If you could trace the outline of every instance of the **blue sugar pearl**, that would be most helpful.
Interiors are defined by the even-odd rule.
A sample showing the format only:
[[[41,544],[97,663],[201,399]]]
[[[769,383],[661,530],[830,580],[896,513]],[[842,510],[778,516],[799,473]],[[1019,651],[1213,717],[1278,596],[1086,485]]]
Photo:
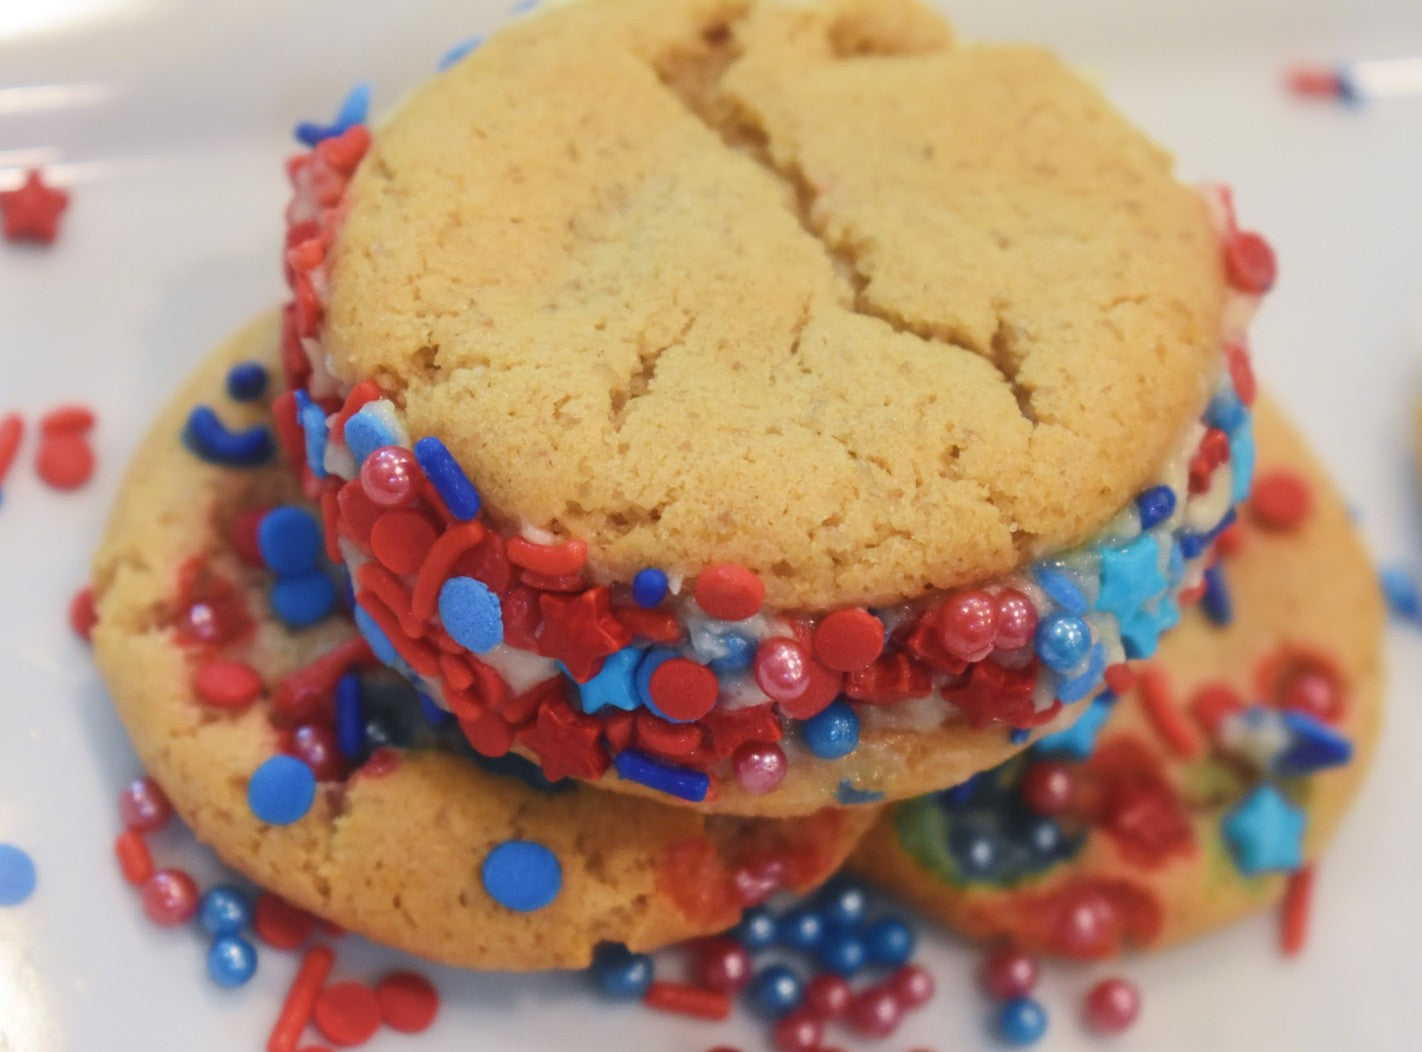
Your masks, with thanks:
[[[471,521],[480,511],[481,501],[479,493],[452,455],[440,440],[431,436],[418,440],[413,451],[418,463],[454,518],[460,521]]]
[[[620,778],[638,783],[675,797],[697,803],[704,801],[710,785],[709,777],[703,772],[664,763],[636,750],[624,750],[614,759],[614,766]]]
[[[838,759],[851,753],[858,747],[860,736],[860,720],[850,705],[844,700],[836,700],[816,715],[802,723],[801,728],[805,744],[818,757],[824,759]]]
[[[308,627],[322,621],[335,610],[337,599],[337,591],[335,585],[325,573],[318,570],[298,576],[276,581],[270,588],[270,601],[273,612],[289,627],[296,628]]]
[[[475,653],[484,654],[503,642],[503,627],[501,607],[499,597],[482,582],[472,577],[452,577],[443,584],[438,599],[439,618],[452,638],[462,646]]]
[[[880,918],[870,925],[863,936],[870,961],[874,964],[897,969],[911,958],[916,945],[916,936],[912,928],[899,916],[889,915]]]
[[[827,924],[833,927],[852,928],[861,924],[865,917],[868,907],[868,896],[865,887],[852,881],[842,880],[835,883],[824,893],[820,907]]]
[[[989,831],[975,823],[966,821],[950,825],[948,837],[949,848],[953,858],[963,876],[970,881],[989,880],[999,866],[999,845]]]
[[[645,568],[636,574],[632,583],[632,597],[639,606],[649,609],[659,606],[666,596],[668,588],[668,578],[662,570],[655,568]]]
[[[998,1011],[996,1021],[998,1034],[1006,1044],[1016,1047],[1026,1047],[1034,1044],[1043,1037],[1047,1029],[1047,1015],[1040,1003],[1028,997],[1018,997],[1003,1003]]]
[[[257,966],[257,952],[250,942],[234,934],[228,934],[214,939],[207,952],[206,965],[208,975],[217,986],[224,988],[234,988],[242,986],[253,977]]]
[[[654,973],[653,959],[646,954],[632,953],[624,946],[614,943],[604,943],[597,947],[589,972],[594,982],[605,995],[615,1000],[639,1000],[651,984]]]
[[[818,959],[825,968],[844,977],[853,977],[868,964],[868,953],[864,940],[856,930],[848,928],[831,928],[825,933],[818,951]]]
[[[199,924],[205,932],[215,937],[238,934],[252,922],[252,905],[247,895],[240,889],[231,885],[218,885],[211,888],[201,896],[198,911]]]
[[[1064,672],[1072,669],[1087,656],[1091,643],[1090,629],[1083,619],[1070,614],[1054,613],[1042,620],[1038,627],[1035,638],[1035,648],[1038,655],[1047,666],[1055,670]]]
[[[254,815],[262,822],[282,826],[296,822],[308,812],[315,798],[316,780],[310,768],[300,760],[286,755],[277,755],[268,759],[256,769],[249,780],[247,790],[248,803]]]
[[[719,676],[729,676],[744,672],[751,668],[756,650],[756,643],[746,636],[736,633],[728,633],[718,638],[725,652],[720,656],[707,662],[709,668]]]
[[[1385,600],[1394,615],[1407,620],[1417,620],[1422,614],[1422,599],[1416,582],[1406,570],[1398,567],[1390,567],[1382,570],[1379,577]]]
[[[33,861],[27,852],[12,844],[0,843],[0,906],[12,906],[23,902],[32,895],[36,886],[36,871]]]
[[[1146,490],[1137,496],[1135,501],[1139,514],[1143,530],[1149,530],[1167,520],[1175,511],[1177,496],[1169,486],[1159,485]]]
[[[550,904],[560,891],[562,883],[561,866],[555,854],[542,844],[524,840],[510,840],[497,845],[486,857],[481,868],[481,880],[487,893],[501,905],[516,912],[533,912]]]
[[[357,605],[354,609],[353,617],[357,627],[370,646],[373,653],[377,659],[387,666],[395,666],[399,660],[398,653],[389,639],[374,619],[361,607]]]
[[[226,386],[229,397],[237,401],[252,401],[260,398],[266,389],[268,381],[268,373],[265,367],[258,362],[249,361],[236,364],[228,372]]]
[[[741,920],[731,933],[732,937],[750,952],[766,949],[775,943],[778,933],[778,926],[775,917],[765,907],[754,907],[745,911]]]
[[[778,941],[786,947],[803,952],[812,952],[818,949],[824,937],[826,927],[823,917],[813,909],[805,908],[798,908],[784,915],[779,921],[777,927]]]
[[[1054,858],[1064,847],[1065,840],[1061,826],[1052,818],[1044,816],[1035,816],[1028,821],[1023,830],[1023,839],[1033,852],[1041,858],[1048,859]]]
[[[770,965],[760,970],[754,975],[748,988],[748,996],[751,1008],[758,1016],[777,1021],[800,1007],[804,994],[803,982],[795,972],[783,965]]]
[[[266,514],[258,524],[257,542],[263,561],[271,571],[279,577],[292,577],[306,574],[316,568],[324,545],[322,528],[314,516],[303,508],[289,505],[276,508]]]
[[[186,446],[199,457],[211,463],[234,467],[258,467],[271,460],[275,452],[275,444],[269,430],[260,424],[238,431],[230,430],[210,406],[200,405],[191,410],[182,434]]]
[[[365,715],[359,678],[353,674],[345,674],[338,681],[336,691],[335,725],[337,748],[347,760],[358,760],[365,754]]]

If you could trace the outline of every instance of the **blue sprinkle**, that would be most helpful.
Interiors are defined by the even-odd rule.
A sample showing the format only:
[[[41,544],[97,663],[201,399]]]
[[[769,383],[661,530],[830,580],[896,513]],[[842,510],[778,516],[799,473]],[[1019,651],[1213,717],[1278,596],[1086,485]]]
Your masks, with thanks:
[[[871,963],[885,967],[896,968],[906,963],[912,957],[916,944],[916,936],[913,930],[901,917],[889,915],[880,918],[870,925],[864,936],[865,946]]]
[[[310,768],[300,760],[286,755],[277,755],[268,759],[254,771],[248,783],[247,792],[248,803],[253,813],[260,821],[274,825],[284,826],[296,822],[308,812],[315,798],[316,780]]]
[[[481,496],[452,455],[440,440],[431,436],[419,440],[414,447],[414,453],[417,461],[429,480],[441,497],[451,515],[458,521],[469,521],[475,518],[481,507]]]
[[[398,653],[389,639],[374,619],[361,606],[355,605],[353,617],[359,630],[370,646],[375,657],[387,666],[395,666],[399,660]]]
[[[862,923],[868,910],[868,893],[864,886],[848,878],[840,878],[825,889],[819,896],[820,909],[825,920],[831,927],[854,928]]]
[[[1246,877],[1268,872],[1294,872],[1303,865],[1302,843],[1307,820],[1304,813],[1271,785],[1265,784],[1257,787],[1221,819],[1221,831],[1230,849],[1237,867]]]
[[[274,613],[289,627],[296,628],[308,627],[322,621],[334,611],[337,600],[337,589],[325,572],[316,571],[307,574],[276,581],[270,588],[270,604]]]
[[[986,781],[987,772],[980,772],[971,776],[957,785],[941,791],[941,799],[950,808],[961,808],[971,802],[980,786]]]
[[[421,713],[427,724],[436,729],[449,726],[455,719],[454,715],[447,710],[442,708],[423,691],[418,691],[418,695]]]
[[[1136,497],[1136,503],[1143,530],[1149,530],[1167,520],[1175,511],[1177,496],[1169,486],[1159,485],[1146,490]]]
[[[704,800],[709,789],[709,777],[702,772],[663,763],[635,750],[625,750],[617,755],[614,765],[619,777],[690,802],[700,802]]]
[[[37,883],[36,869],[32,860],[26,852],[13,844],[0,843],[0,906],[12,906],[22,903],[33,894]]]
[[[353,126],[367,122],[371,91],[369,83],[363,82],[356,85],[344,98],[333,122],[328,125],[307,121],[299,123],[294,130],[295,138],[307,147],[313,147],[325,139],[337,137]]]
[[[851,706],[843,700],[835,700],[820,712],[801,724],[801,730],[805,743],[812,753],[822,759],[837,759],[852,753],[858,747],[860,736],[860,720]]]
[[[503,642],[503,625],[500,601],[497,595],[479,580],[463,576],[450,578],[441,587],[438,602],[440,620],[452,638],[462,646],[475,653],[484,654]]]
[[[1201,597],[1201,607],[1211,622],[1218,626],[1227,626],[1233,619],[1233,607],[1231,594],[1225,579],[1222,564],[1216,563],[1205,570],[1203,578],[1205,589]]]
[[[378,402],[371,402],[363,406],[346,421],[343,434],[351,453],[358,465],[363,463],[367,457],[377,449],[398,444],[398,436],[381,415],[377,408]]]
[[[1057,671],[1066,671],[1075,667],[1086,657],[1091,645],[1090,629],[1085,621],[1071,614],[1055,613],[1042,620],[1038,627],[1035,638],[1035,650],[1045,665]]]
[[[856,930],[849,928],[837,927],[829,929],[824,935],[817,955],[821,964],[828,970],[847,978],[852,977],[864,968],[868,962],[868,953],[864,941]]]
[[[1247,411],[1235,391],[1230,387],[1217,392],[1206,409],[1205,421],[1208,426],[1227,432],[1233,431],[1245,421]]]
[[[360,680],[356,675],[348,673],[340,677],[336,689],[335,724],[337,746],[340,752],[346,759],[356,761],[365,755],[365,715]]]
[[[471,760],[485,770],[500,777],[515,779],[532,790],[547,794],[557,794],[576,789],[576,784],[571,778],[549,779],[539,764],[513,752],[497,757],[483,756],[470,748]]]
[[[217,885],[206,891],[200,899],[197,916],[200,925],[205,932],[215,937],[238,934],[251,923],[253,914],[252,904],[248,896],[240,889],[231,885]]]
[[[1020,745],[1025,743],[1031,738],[1031,730],[1024,728],[1013,728],[1008,732],[1009,743],[1013,745]]]
[[[779,920],[777,927],[777,936],[780,943],[788,948],[804,952],[813,952],[818,949],[825,935],[826,926],[823,917],[815,910],[803,906],[791,911]]]
[[[667,661],[679,656],[679,651],[665,646],[656,646],[647,650],[637,666],[635,677],[635,686],[638,699],[642,705],[656,711],[650,691],[650,680],[657,668]]]
[[[804,984],[795,972],[783,965],[771,965],[762,969],[754,975],[747,992],[752,1010],[761,1017],[772,1020],[777,1020],[789,1014],[799,1007],[804,997]]]
[[[1352,760],[1353,748],[1352,742],[1324,722],[1300,712],[1285,710],[1279,715],[1290,736],[1290,743],[1284,752],[1273,761],[1272,772],[1283,777],[1308,775],[1317,771],[1346,764]]]
[[[522,840],[510,840],[497,845],[486,857],[481,868],[481,880],[487,893],[501,905],[516,912],[531,912],[544,908],[556,898],[562,886],[561,866],[555,854],[543,844]]]
[[[305,575],[316,568],[324,544],[322,528],[313,515],[301,507],[286,505],[274,509],[266,514],[258,524],[257,535],[258,547],[264,562],[271,571],[281,578]]]
[[[639,571],[635,576],[632,583],[632,597],[639,606],[650,610],[659,606],[666,596],[668,588],[668,578],[662,570],[655,568],[646,568]]]
[[[996,1019],[998,1034],[1006,1044],[1016,1047],[1026,1047],[1037,1043],[1047,1031],[1048,1019],[1045,1010],[1039,1002],[1027,997],[1019,997],[1007,1001],[999,1008]]]
[[[226,381],[226,386],[229,397],[237,401],[255,401],[265,392],[268,381],[268,370],[258,362],[248,361],[236,364],[229,370]]]
[[[1101,644],[1097,643],[1092,646],[1086,669],[1074,677],[1062,679],[1057,686],[1056,697],[1064,703],[1070,704],[1079,701],[1093,693],[1098,687],[1105,668],[1105,651]]]
[[[1095,697],[1073,725],[1064,730],[1045,736],[1036,743],[1033,750],[1039,754],[1067,756],[1079,760],[1089,758],[1094,748],[1097,736],[1107,720],[1115,702],[1115,696],[1108,692],[1103,692]]]
[[[873,804],[884,800],[884,792],[875,790],[863,790],[858,788],[848,779],[842,779],[836,790],[835,797],[837,803],[847,806]]]
[[[328,440],[327,419],[324,409],[312,402],[305,391],[297,391],[295,396],[298,408],[297,419],[303,430],[308,468],[316,478],[325,478],[328,474],[325,467],[325,453]]]
[[[632,953],[624,946],[614,943],[605,943],[597,946],[589,972],[597,986],[606,996],[618,1000],[640,1000],[652,981],[654,973],[654,962],[648,954]]]
[[[1069,614],[1082,615],[1089,611],[1089,603],[1070,573],[1059,566],[1046,563],[1037,565],[1033,572],[1038,583],[1049,598]]]
[[[248,941],[235,934],[229,934],[214,939],[207,952],[206,965],[208,975],[217,986],[227,989],[240,987],[252,979],[257,967],[257,953],[254,946]]]
[[[1240,505],[1247,497],[1252,484],[1256,457],[1256,450],[1248,413],[1242,423],[1230,433],[1229,440],[1232,473],[1231,505]]]
[[[1399,567],[1389,567],[1380,571],[1379,578],[1385,600],[1393,614],[1405,620],[1415,621],[1422,617],[1422,595],[1415,580],[1407,571]]]
[[[437,64],[437,70],[441,72],[445,71],[481,45],[483,41],[483,36],[475,35],[457,44],[444,54]]]
[[[756,650],[756,641],[737,633],[728,633],[717,638],[724,651],[720,657],[714,658],[707,662],[709,668],[719,676],[729,676],[738,674],[749,670],[753,663]]]
[[[629,646],[608,655],[601,670],[585,683],[577,684],[584,713],[592,714],[608,706],[625,711],[631,711],[643,704],[636,685],[636,672],[645,652],[641,647]]]
[[[271,434],[265,426],[258,425],[239,431],[230,431],[210,406],[200,405],[193,408],[187,420],[183,433],[184,442],[197,456],[211,463],[233,467],[256,467],[268,463],[276,452]]]
[[[768,948],[774,943],[778,935],[778,925],[773,915],[764,906],[756,906],[744,912],[740,921],[730,934],[737,941],[751,953]]]

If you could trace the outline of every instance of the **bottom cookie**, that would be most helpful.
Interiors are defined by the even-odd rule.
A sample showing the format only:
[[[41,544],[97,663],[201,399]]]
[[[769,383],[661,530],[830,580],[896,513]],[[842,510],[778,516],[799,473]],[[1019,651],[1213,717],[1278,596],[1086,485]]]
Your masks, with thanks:
[[[1264,402],[1255,416],[1261,463],[1251,510],[1228,539],[1200,603],[1114,701],[1104,697],[1071,729],[1041,742],[1024,757],[952,789],[888,809],[850,861],[853,868],[931,916],[975,939],[1010,939],[1026,949],[1077,958],[1103,958],[1124,949],[1156,949],[1214,929],[1280,901],[1293,874],[1305,870],[1323,849],[1359,785],[1380,724],[1382,609],[1375,576],[1341,499],[1276,409]]]
[[[264,370],[277,372],[278,336],[274,318],[247,327],[210,357],[162,414],[131,465],[94,566],[95,656],[139,756],[185,821],[224,861],[264,887],[341,926],[433,960],[468,967],[522,970],[585,966],[602,941],[647,950],[730,927],[745,907],[781,887],[808,891],[835,871],[875,816],[875,809],[829,810],[791,821],[721,818],[582,787],[546,784],[536,772],[497,773],[478,763],[449,719],[381,670],[349,619],[318,526],[277,454],[270,394],[237,401],[226,393],[232,366],[247,363],[237,394],[249,394]]]

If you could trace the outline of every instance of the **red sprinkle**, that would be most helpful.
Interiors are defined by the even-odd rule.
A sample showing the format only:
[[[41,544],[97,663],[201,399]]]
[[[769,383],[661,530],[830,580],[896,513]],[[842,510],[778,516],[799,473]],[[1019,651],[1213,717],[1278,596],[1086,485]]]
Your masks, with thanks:
[[[247,664],[237,661],[214,659],[201,664],[194,675],[193,688],[199,698],[208,705],[231,709],[244,708],[259,696],[263,689],[263,682],[259,673]]]
[[[802,1009],[790,1014],[777,1021],[772,1028],[772,1045],[779,1052],[820,1052],[823,1033],[823,1023],[810,1012]]]
[[[97,622],[97,616],[93,593],[91,587],[85,587],[75,594],[70,603],[68,610],[68,620],[71,628],[78,636],[87,642],[91,639],[92,630]]]
[[[1227,238],[1224,251],[1227,276],[1230,285],[1239,291],[1253,295],[1265,293],[1273,287],[1277,274],[1277,265],[1273,249],[1261,235],[1252,231],[1237,231]]]
[[[1104,680],[1108,688],[1113,694],[1120,696],[1132,689],[1135,684],[1136,677],[1135,670],[1132,666],[1124,662],[1119,662],[1106,668],[1104,674]]]
[[[140,888],[141,903],[144,912],[153,923],[163,927],[175,927],[184,924],[194,916],[198,906],[199,892],[193,879],[184,871],[172,867],[152,873]]]
[[[23,437],[24,425],[22,417],[17,413],[10,413],[0,419],[0,485],[3,485],[4,480],[14,460]]]
[[[1306,481],[1294,472],[1280,469],[1256,478],[1250,498],[1250,509],[1254,519],[1261,527],[1273,531],[1286,532],[1297,528],[1308,516],[1312,510],[1312,493]]]
[[[1248,352],[1240,345],[1229,343],[1224,348],[1231,380],[1242,403],[1247,407],[1252,406],[1257,398],[1257,382]]]
[[[1119,1033],[1129,1028],[1138,1017],[1140,1006],[1140,995],[1136,986],[1127,980],[1116,978],[1099,981],[1089,992],[1084,1003],[1084,1013],[1086,1021],[1093,1030],[1103,1034]]]
[[[53,488],[63,491],[76,489],[84,485],[92,476],[95,463],[94,454],[87,440],[82,434],[63,432],[43,436],[36,460],[36,469],[42,481]]]
[[[825,666],[834,671],[847,672],[866,667],[878,658],[883,649],[884,635],[884,624],[866,609],[857,607],[838,610],[826,616],[815,628],[813,644],[816,655]]]
[[[267,506],[243,509],[235,518],[228,530],[228,540],[233,550],[247,564],[256,567],[263,567],[264,563],[258,541],[258,531],[261,521],[272,509]]]
[[[1211,738],[1217,737],[1221,725],[1227,717],[1242,710],[1243,704],[1238,694],[1231,688],[1223,684],[1207,684],[1197,690],[1189,705],[1190,712]]]
[[[558,577],[580,574],[586,562],[587,546],[585,541],[575,539],[553,545],[538,544],[518,536],[508,539],[506,546],[507,557],[514,565],[548,577]]]
[[[315,946],[306,953],[293,980],[267,1043],[267,1052],[295,1052],[301,1035],[311,1017],[315,1000],[334,964],[334,953],[329,947]]]
[[[92,409],[80,404],[58,406],[41,417],[38,424],[42,435],[85,433],[92,429],[96,422],[96,416]]]
[[[401,1033],[413,1034],[425,1031],[433,1022],[439,1009],[439,993],[426,978],[416,973],[404,971],[387,974],[374,989],[384,1024]]]
[[[764,600],[764,584],[757,575],[747,568],[735,564],[721,563],[707,567],[695,578],[694,597],[698,605],[711,617],[731,621],[748,619],[760,610]]]
[[[145,776],[129,782],[121,792],[118,801],[118,811],[120,819],[126,828],[143,834],[157,832],[167,825],[174,813],[171,803],[159,784],[153,778]]]
[[[352,981],[344,981],[327,986],[317,994],[312,1007],[313,1021],[322,1035],[337,1046],[348,1047],[362,1044],[369,1040],[380,1027],[382,1018],[380,1004],[373,990],[365,984]]]
[[[1174,696],[1170,683],[1163,670],[1155,665],[1146,665],[1139,670],[1138,685],[1143,710],[1160,738],[1174,753],[1186,760],[1196,759],[1202,752],[1204,744],[1195,730],[1186,719]]]
[[[134,830],[126,830],[115,839],[114,850],[121,872],[126,882],[135,887],[141,886],[154,874],[154,863],[146,843],[141,834]]]
[[[425,514],[413,510],[396,510],[384,513],[374,524],[370,533],[370,544],[375,557],[393,573],[403,576],[415,574],[425,561],[440,532]]]
[[[1314,865],[1308,865],[1290,876],[1281,908],[1280,945],[1282,952],[1287,956],[1298,956],[1306,945],[1316,872]]]
[[[1284,79],[1285,85],[1292,94],[1302,97],[1335,99],[1340,97],[1342,90],[1342,82],[1338,72],[1327,67],[1306,65],[1289,67],[1285,72]]]
[[[254,910],[253,929],[264,943],[278,950],[290,950],[299,946],[309,938],[316,928],[317,920],[313,915],[270,892],[264,892],[257,899]]]
[[[45,185],[38,170],[32,169],[27,172],[25,181],[19,189],[0,193],[0,228],[7,240],[48,244],[54,241],[58,232],[59,220],[69,201],[69,193]]]
[[[654,1009],[706,1019],[720,1021],[729,1017],[731,1004],[730,998],[726,993],[683,984],[653,981],[643,996],[643,1003]]]
[[[685,658],[676,657],[663,662],[651,675],[649,685],[650,693],[658,711],[668,719],[682,721],[695,721],[714,708],[719,688],[717,677],[709,668]]]

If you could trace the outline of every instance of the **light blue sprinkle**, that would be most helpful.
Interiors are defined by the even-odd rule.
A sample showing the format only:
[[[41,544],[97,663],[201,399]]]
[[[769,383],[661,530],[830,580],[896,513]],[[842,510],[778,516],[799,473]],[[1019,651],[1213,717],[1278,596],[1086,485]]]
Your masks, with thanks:
[[[1240,504],[1247,498],[1252,484],[1255,465],[1255,446],[1252,431],[1250,413],[1245,413],[1241,424],[1229,433],[1229,442],[1232,474],[1231,504]]]
[[[376,408],[377,402],[371,402],[363,406],[347,420],[344,430],[345,440],[357,464],[361,464],[375,449],[398,444],[398,437]]]
[[[314,477],[322,479],[326,478],[325,455],[328,437],[326,412],[312,401],[306,391],[299,390],[294,394],[298,408],[297,415],[298,422],[303,430],[307,463]]]
[[[353,616],[357,626],[377,659],[387,666],[395,666],[399,660],[398,652],[375,620],[361,606],[356,605]]]
[[[1044,737],[1035,744],[1033,751],[1049,755],[1059,755],[1081,760],[1088,759],[1094,749],[1097,737],[1108,718],[1115,703],[1115,697],[1109,692],[1103,692],[1095,697],[1070,727]]]
[[[458,62],[481,45],[484,38],[480,35],[475,35],[457,44],[444,54],[437,64],[437,71],[443,72]]]
[[[1082,700],[1098,688],[1105,666],[1105,652],[1102,644],[1098,643],[1092,647],[1086,669],[1075,677],[1062,679],[1056,690],[1056,697],[1064,703],[1072,703]]]
[[[626,711],[632,711],[642,703],[636,685],[636,672],[645,652],[642,647],[628,646],[606,657],[601,671],[586,682],[578,685],[581,705],[585,713],[592,714],[607,706]]]
[[[1237,867],[1247,877],[1269,872],[1294,872],[1303,865],[1302,843],[1307,822],[1306,815],[1279,792],[1274,786],[1265,784],[1256,788],[1221,819],[1221,832],[1229,847]]]
[[[441,588],[438,600],[440,620],[452,638],[462,646],[475,653],[486,653],[503,642],[503,626],[500,599],[484,583],[473,578],[460,576],[448,579]]]
[[[857,789],[849,779],[843,779],[838,785],[835,795],[836,802],[844,806],[864,805],[877,803],[885,799],[882,791]]]
[[[1380,571],[1379,578],[1384,597],[1392,613],[1405,620],[1416,621],[1422,618],[1422,595],[1414,578],[1402,567],[1388,567]]]
[[[1035,567],[1033,573],[1038,583],[1049,598],[1067,612],[1076,615],[1085,614],[1089,608],[1086,598],[1078,586],[1071,573],[1057,563],[1041,563]]]

